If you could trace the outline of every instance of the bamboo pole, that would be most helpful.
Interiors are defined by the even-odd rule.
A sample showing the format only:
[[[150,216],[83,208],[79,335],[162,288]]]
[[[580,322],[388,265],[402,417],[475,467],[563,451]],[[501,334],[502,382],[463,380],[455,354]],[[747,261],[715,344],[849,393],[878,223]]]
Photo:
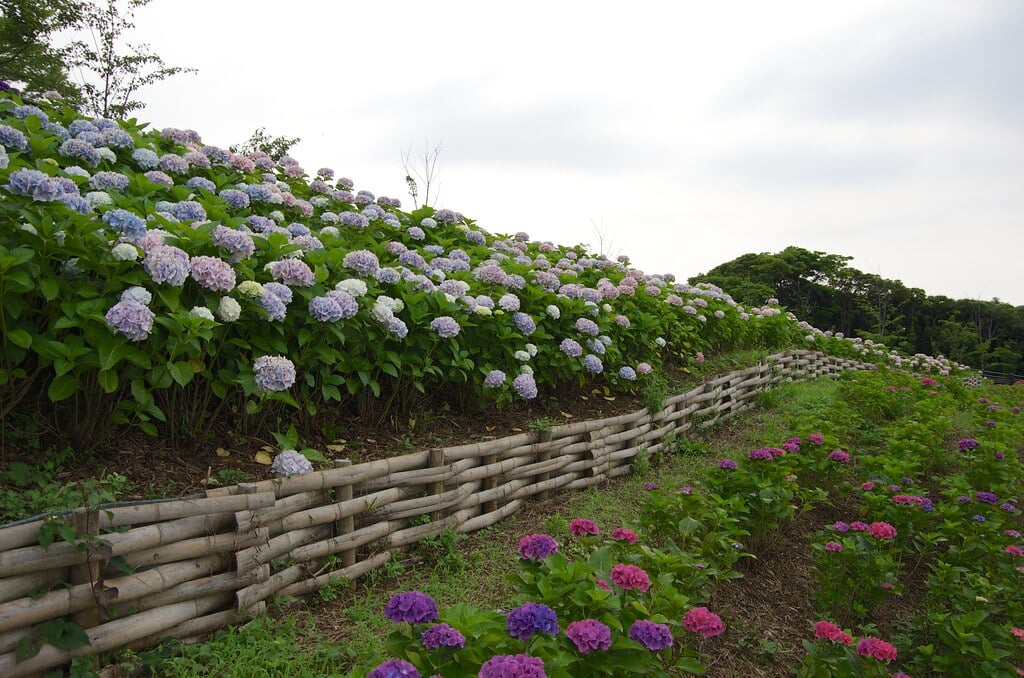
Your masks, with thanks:
[[[61,650],[51,645],[44,645],[35,657],[18,662],[14,653],[0,654],[0,675],[10,678],[31,675],[68,662],[74,657],[111,651],[137,640],[154,634],[161,630],[214,610],[229,599],[220,594],[201,599],[193,600],[111,621],[86,631],[90,645],[72,650]]]
[[[368,572],[384,565],[392,558],[392,552],[385,551],[350,567],[331,573],[323,574],[311,579],[296,583],[281,590],[280,594],[284,596],[301,596],[316,590],[329,583],[332,577],[343,579],[351,581]]]
[[[123,555],[160,545],[169,544],[201,533],[213,533],[231,521],[231,514],[218,514],[211,516],[197,516],[141,527],[122,533],[103,534],[103,538],[111,545],[111,556]],[[5,577],[29,572],[43,568],[67,567],[86,563],[86,553],[77,549],[75,544],[58,542],[45,549],[41,546],[24,547],[0,553],[0,572]]]
[[[231,532],[188,539],[165,545],[130,553],[124,556],[127,563],[135,569],[195,558],[214,553],[225,553],[234,552],[250,547],[255,541],[257,536],[254,530],[242,535]]]
[[[336,537],[341,537],[352,533],[355,529],[355,523],[353,515],[349,515],[341,518],[335,522],[334,532]],[[353,485],[345,485],[335,488],[335,499],[338,504],[353,500]],[[343,567],[349,567],[355,564],[356,560],[356,551],[352,548],[341,551],[341,560]],[[347,459],[339,459],[334,462],[336,467],[340,468],[350,466],[352,462]]]
[[[258,573],[252,572],[243,576],[233,570],[184,582],[168,589],[140,598],[130,604],[119,605],[114,608],[114,613],[119,616],[155,609],[219,593],[227,593],[232,595],[239,589],[254,583]]]
[[[54,618],[65,616],[90,608],[95,608],[96,603],[90,582],[56,590],[36,599],[26,597],[0,605],[0,633],[23,627]],[[226,557],[216,554],[184,563],[178,563],[127,575],[106,581],[106,585],[118,589],[117,602],[122,603],[149,594],[154,590],[161,591],[188,580],[204,576],[226,565]]]
[[[58,569],[47,569],[36,572],[0,579],[0,603],[5,603],[14,600],[31,593],[46,591],[59,582],[63,582],[63,573]]]
[[[100,563],[92,558],[92,555],[87,545],[85,563],[73,566],[70,572],[70,583],[72,587],[81,586],[92,594],[99,578]],[[77,508],[71,514],[71,524],[78,540],[97,539],[99,532],[98,510],[92,508]],[[94,601],[93,604],[75,609],[71,617],[71,622],[85,629],[93,628],[100,624],[100,609]],[[98,661],[93,659],[93,669],[99,669]]]

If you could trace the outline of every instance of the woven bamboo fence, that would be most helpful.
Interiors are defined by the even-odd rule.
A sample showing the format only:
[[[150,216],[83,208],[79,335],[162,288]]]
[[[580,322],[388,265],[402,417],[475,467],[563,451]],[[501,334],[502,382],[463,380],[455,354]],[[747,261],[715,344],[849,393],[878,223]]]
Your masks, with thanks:
[[[74,532],[44,548],[39,542],[44,518],[0,527],[0,674],[8,678],[32,674],[67,663],[71,658],[129,647],[140,649],[170,638],[191,639],[259,615],[274,596],[307,594],[338,578],[350,581],[390,561],[403,547],[444,531],[471,532],[494,524],[519,510],[528,501],[548,498],[554,493],[589,487],[628,473],[636,456],[656,453],[666,444],[665,437],[712,424],[755,406],[757,393],[782,382],[835,374],[848,369],[873,369],[872,365],[805,350],[792,350],[770,356],[756,365],[721,376],[685,393],[667,398],[661,412],[641,410],[605,419],[569,423],[549,429],[356,464],[340,460],[333,469],[288,478],[216,488],[190,498],[79,509],[58,518]],[[90,644],[67,651],[46,643],[35,656],[16,662],[18,642],[41,634],[55,620],[70,621],[85,629]]]

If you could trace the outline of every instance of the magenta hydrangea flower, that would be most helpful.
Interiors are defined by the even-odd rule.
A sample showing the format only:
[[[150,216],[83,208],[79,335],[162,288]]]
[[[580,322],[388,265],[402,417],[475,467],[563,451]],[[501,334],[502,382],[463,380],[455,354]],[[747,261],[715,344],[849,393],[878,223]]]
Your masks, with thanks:
[[[631,626],[628,632],[629,638],[639,643],[649,650],[656,652],[672,645],[673,639],[668,625],[656,623],[648,620],[637,620]]]
[[[834,541],[830,541],[825,544],[825,550],[829,552],[838,553],[843,552],[843,545],[840,543]]]
[[[620,527],[613,530],[611,537],[617,541],[624,541],[630,544],[635,544],[638,540],[638,536],[635,531]]]
[[[872,637],[861,638],[856,647],[856,651],[859,656],[869,656],[880,661],[887,662],[895,660],[898,655],[896,648],[889,643],[878,638]]]
[[[610,650],[611,642],[611,634],[608,626],[595,619],[583,619],[569,624],[566,630],[567,636],[582,654],[588,654],[594,650]]]
[[[827,639],[831,641],[845,645],[849,645],[853,643],[853,638],[834,623],[824,620],[820,620],[814,624],[814,630],[815,638],[820,639]]]
[[[824,436],[819,433],[813,433],[808,436],[809,442],[815,445],[820,445],[824,443]]]
[[[760,448],[750,451],[748,454],[748,459],[758,461],[772,461],[774,457],[771,448]]]
[[[888,540],[895,538],[897,534],[895,527],[888,523],[880,521],[877,521],[868,526],[868,533],[873,537]]]
[[[591,519],[573,519],[569,524],[568,528],[571,533],[578,536],[593,535],[599,535],[600,531],[596,523]]]
[[[447,624],[441,623],[432,626],[422,633],[421,638],[422,644],[428,649],[435,649],[439,647],[457,648],[464,648],[466,640],[464,636],[459,631]]]
[[[828,459],[835,462],[842,463],[848,463],[851,459],[850,455],[846,452],[842,450],[835,450],[828,455]]]
[[[401,659],[391,659],[379,665],[373,669],[367,674],[367,678],[422,678],[422,674],[411,664]]]
[[[543,604],[528,602],[523,605],[509,612],[506,623],[506,628],[510,636],[522,640],[527,640],[535,633],[545,633],[556,636],[560,631],[556,613],[549,607]]]
[[[527,560],[543,560],[558,550],[558,544],[551,536],[544,534],[528,534],[521,538],[518,549],[522,559]]]
[[[705,607],[697,607],[686,612],[683,618],[683,626],[688,631],[700,634],[704,638],[714,637],[724,633],[725,629],[723,622],[719,616],[711,612]]]
[[[478,678],[546,678],[542,660],[538,658],[523,654],[515,655],[495,655],[481,666]]]
[[[418,591],[409,591],[393,595],[385,606],[385,616],[393,622],[428,623],[437,619],[439,615],[435,601],[428,595]]]
[[[624,590],[630,590],[635,589],[646,592],[650,589],[650,580],[647,572],[638,566],[625,564],[617,564],[612,568],[610,577],[613,583]]]

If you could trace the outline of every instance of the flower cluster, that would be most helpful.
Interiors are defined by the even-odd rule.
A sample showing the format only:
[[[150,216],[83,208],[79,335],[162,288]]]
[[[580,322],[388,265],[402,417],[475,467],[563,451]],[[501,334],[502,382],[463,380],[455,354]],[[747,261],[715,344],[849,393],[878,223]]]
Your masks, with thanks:
[[[526,640],[535,633],[544,633],[556,636],[560,631],[556,614],[551,608],[543,604],[529,602],[509,612],[506,622],[506,627],[509,635],[520,640]]]
[[[439,614],[435,601],[428,595],[417,591],[397,593],[390,598],[385,608],[385,616],[393,622],[428,623],[437,619]]]
[[[683,625],[686,630],[700,635],[705,638],[715,637],[724,633],[725,629],[723,622],[719,616],[711,612],[705,607],[697,607],[691,609],[685,613],[683,620]]]
[[[520,539],[518,550],[521,558],[525,560],[543,560],[558,550],[558,544],[550,535],[542,534],[528,534]]]

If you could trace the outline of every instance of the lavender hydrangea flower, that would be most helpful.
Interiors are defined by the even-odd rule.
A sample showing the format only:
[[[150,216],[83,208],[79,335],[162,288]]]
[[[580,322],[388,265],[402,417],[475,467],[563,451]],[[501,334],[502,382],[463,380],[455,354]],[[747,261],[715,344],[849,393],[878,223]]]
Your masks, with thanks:
[[[105,319],[109,327],[126,336],[130,341],[135,342],[145,340],[151,332],[155,315],[147,306],[133,299],[123,299],[118,302],[107,312]]]
[[[646,620],[637,620],[631,626],[628,632],[629,638],[639,643],[649,650],[656,652],[673,645],[673,639],[669,627],[666,625],[653,622]]]
[[[729,470],[733,470],[737,468],[737,464],[734,460],[728,459],[720,461],[718,465],[720,469]]]
[[[392,316],[385,321],[385,327],[388,332],[396,338],[401,339],[408,335],[408,328],[404,321],[399,318]]]
[[[342,319],[344,313],[342,308],[336,299],[328,296],[318,296],[309,301],[308,310],[312,317],[321,322],[334,322]]]
[[[190,222],[200,220],[206,220],[207,214],[202,205],[194,201],[182,201],[174,205],[172,209],[172,213],[175,217],[184,222]]]
[[[287,285],[294,285],[302,287],[308,287],[313,285],[315,281],[315,275],[308,265],[303,261],[296,259],[284,259],[268,263],[265,268],[270,272],[274,279],[282,282]]]
[[[256,386],[264,392],[275,392],[287,390],[295,383],[296,373],[294,365],[290,360],[282,356],[272,356],[266,355],[260,357],[253,363],[253,367]]]
[[[478,676],[480,678],[546,678],[542,660],[538,658],[523,654],[515,655],[495,655],[481,666]]]
[[[520,300],[515,294],[504,294],[499,298],[498,303],[499,307],[507,312],[518,311],[520,307]]]
[[[219,196],[226,202],[228,206],[237,209],[241,209],[250,206],[250,197],[245,192],[235,189],[225,189],[220,191]]]
[[[192,177],[186,182],[186,186],[193,189],[201,189],[212,193],[216,193],[216,184],[208,179],[201,177]]]
[[[159,284],[165,283],[178,287],[184,283],[190,272],[190,261],[187,253],[176,247],[168,245],[160,245],[149,249],[143,261],[143,267],[150,276],[153,281]]]
[[[148,181],[170,187],[174,185],[174,179],[164,172],[157,170],[152,170],[144,173],[143,175]]]
[[[538,393],[536,382],[531,374],[521,374],[513,380],[513,388],[519,396],[525,399],[532,399],[536,397]]]
[[[428,623],[437,619],[439,615],[435,601],[429,595],[416,591],[397,593],[391,597],[385,608],[385,616],[393,622]]]
[[[525,641],[537,632],[557,635],[560,630],[554,610],[543,604],[529,602],[509,612],[506,623],[507,632],[513,637]]]
[[[189,165],[187,160],[180,156],[170,153],[159,157],[158,166],[163,171],[175,174],[186,174],[189,170]]]
[[[624,366],[619,369],[618,374],[621,379],[629,381],[635,380],[637,378],[637,374],[635,370],[629,366]]]
[[[367,678],[422,678],[422,676],[416,668],[412,664],[400,659],[392,659],[382,663],[373,669],[367,674]]]
[[[431,321],[430,326],[441,338],[451,338],[456,336],[460,333],[461,328],[457,321],[453,318],[449,316],[439,316]]]
[[[52,180],[43,172],[30,169],[20,169],[10,174],[8,184],[3,187],[13,194],[31,197],[34,202],[47,202],[57,199],[61,192],[61,185]]]
[[[272,321],[284,320],[287,312],[287,303],[277,295],[268,290],[264,288],[259,297],[259,302],[261,306],[267,314],[268,320]]]
[[[566,635],[574,644],[581,653],[588,654],[595,650],[610,650],[611,642],[610,630],[608,626],[595,619],[583,619],[569,624],[566,630]]]
[[[503,385],[506,379],[505,373],[500,370],[495,370],[490,371],[486,376],[483,382],[486,388],[497,388]]]
[[[288,477],[294,475],[301,475],[313,472],[313,467],[306,457],[295,450],[284,450],[274,457],[271,467],[271,471],[278,477]]]
[[[603,372],[603,364],[599,357],[593,354],[587,354],[584,358],[584,366],[587,371],[596,374]]]
[[[287,285],[276,282],[270,282],[263,285],[262,291],[273,295],[280,299],[284,304],[290,304],[292,300],[293,296],[292,290]]]
[[[198,256],[191,259],[191,275],[193,279],[206,289],[217,292],[230,291],[235,285],[236,278],[234,269],[226,262],[216,257],[204,256]]]
[[[421,637],[421,641],[425,648],[430,649],[435,649],[441,646],[451,648],[461,648],[465,647],[465,637],[456,629],[445,623],[441,623],[432,626],[422,633]]]

